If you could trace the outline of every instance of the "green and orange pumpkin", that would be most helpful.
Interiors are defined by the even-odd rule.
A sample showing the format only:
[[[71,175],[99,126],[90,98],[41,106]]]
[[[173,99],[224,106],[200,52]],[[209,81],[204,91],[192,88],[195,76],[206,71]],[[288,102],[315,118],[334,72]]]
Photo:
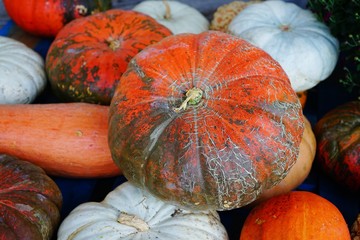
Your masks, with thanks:
[[[256,199],[261,193],[270,188],[284,178],[297,159],[304,126],[301,104],[287,76],[279,64],[262,50],[237,37],[217,31],[208,31],[200,34],[182,34],[170,36],[148,47],[136,55],[130,62],[118,85],[110,106],[109,127],[109,144],[113,159],[122,170],[126,178],[138,186],[146,188],[161,199],[197,209],[209,208],[223,210],[236,208],[248,204]]]
[[[74,20],[65,26],[57,35],[50,47],[46,57],[46,69],[49,81],[55,94],[63,101],[96,103],[109,105],[116,86],[121,76],[126,69],[127,65],[131,58],[147,46],[157,42],[167,36],[172,35],[171,31],[149,16],[134,11],[117,9],[110,10]]]
[[[29,162],[24,161],[9,155],[0,154],[0,239],[4,240],[27,239],[37,239],[50,240],[57,229],[60,222],[60,212],[62,205],[62,195],[56,183],[39,167]]]
[[[316,162],[320,167],[322,171],[333,179],[339,184],[354,192],[360,191],[360,101],[357,100],[344,103],[332,109],[323,116],[321,118],[316,124],[314,131],[317,139],[317,155]]]

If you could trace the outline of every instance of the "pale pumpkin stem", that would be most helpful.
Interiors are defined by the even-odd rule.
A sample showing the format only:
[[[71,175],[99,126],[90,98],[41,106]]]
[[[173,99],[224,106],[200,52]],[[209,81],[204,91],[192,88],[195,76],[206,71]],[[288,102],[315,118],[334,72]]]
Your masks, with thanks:
[[[174,108],[175,113],[176,112],[180,112],[182,110],[186,110],[187,106],[190,105],[197,105],[200,101],[202,98],[203,92],[201,89],[194,87],[186,92],[186,97],[187,97],[178,108]]]
[[[88,9],[83,5],[77,5],[76,4],[75,9],[78,13],[80,16],[86,16],[88,12]]]
[[[163,2],[165,6],[166,10],[164,18],[167,19],[171,19],[171,9],[169,3],[168,4],[167,0],[163,0]]]
[[[119,40],[113,39],[111,36],[107,41],[109,45],[110,48],[114,51],[119,48],[120,48],[121,44],[121,41]]]
[[[137,228],[136,229],[141,232],[146,231],[150,229],[149,225],[143,220],[140,218],[134,215],[128,214],[122,211],[118,219],[116,220],[120,223],[131,227]]]

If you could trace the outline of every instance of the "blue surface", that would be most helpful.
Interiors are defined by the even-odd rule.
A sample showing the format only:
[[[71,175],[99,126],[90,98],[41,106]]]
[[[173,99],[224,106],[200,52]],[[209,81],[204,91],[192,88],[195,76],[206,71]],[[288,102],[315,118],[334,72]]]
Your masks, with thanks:
[[[122,175],[118,177],[99,179],[71,179],[56,177],[52,177],[59,187],[63,195],[63,207],[61,213],[63,219],[78,205],[85,202],[94,201],[100,201],[105,197],[107,193],[126,180]],[[314,165],[309,176],[305,181],[298,189],[314,192],[327,199],[337,206],[342,213],[349,226],[354,222],[358,213],[360,213],[360,196],[355,193],[350,193],[339,186],[326,176]],[[335,72],[328,80],[324,81],[308,92],[308,98],[304,113],[313,125],[329,110],[343,103],[358,97],[345,91],[343,87],[339,85]],[[230,239],[239,239],[241,227],[250,209],[246,207],[229,211],[219,212],[222,222],[228,231]],[[38,43],[34,46],[34,50],[45,58],[47,50],[51,43],[51,39],[39,39]],[[54,97],[49,87],[38,97],[35,102],[42,103],[58,102],[58,98]],[[8,36],[14,28],[14,23],[10,20],[0,31],[0,35],[4,36]]]

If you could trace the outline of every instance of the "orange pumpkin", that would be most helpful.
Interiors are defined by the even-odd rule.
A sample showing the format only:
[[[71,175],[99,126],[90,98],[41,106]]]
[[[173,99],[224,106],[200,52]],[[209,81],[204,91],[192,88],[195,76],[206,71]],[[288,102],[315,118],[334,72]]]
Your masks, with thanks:
[[[336,206],[326,199],[313,193],[305,191],[295,191],[281,195],[271,198],[252,209],[245,221],[240,236],[240,240],[305,240],[318,240],[322,239],[331,240],[350,240],[350,232],[343,216]]]
[[[66,24],[75,19],[87,16],[97,12],[101,12],[112,8],[112,4],[111,0],[100,0],[96,1],[90,0],[45,0],[28,0],[24,1],[10,0],[4,0],[2,1],[7,12],[11,19],[23,30],[33,35],[41,37],[54,37]]]

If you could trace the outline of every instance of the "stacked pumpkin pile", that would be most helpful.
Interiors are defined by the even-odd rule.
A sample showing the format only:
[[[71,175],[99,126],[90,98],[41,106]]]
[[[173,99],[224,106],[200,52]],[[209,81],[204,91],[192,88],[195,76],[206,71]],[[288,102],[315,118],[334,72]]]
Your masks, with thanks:
[[[278,239],[290,239],[289,234],[301,234],[309,239],[350,239],[349,229],[341,213],[332,203],[314,193],[292,191],[306,179],[312,167],[318,139],[318,150],[325,169],[331,170],[338,167],[328,163],[334,159],[326,145],[327,133],[340,122],[326,124],[327,118],[319,122],[315,134],[303,111],[306,99],[300,102],[298,96],[327,78],[334,69],[338,54],[338,44],[325,25],[321,24],[310,12],[290,3],[280,1],[254,2],[236,11],[225,30],[212,30],[216,21],[209,22],[197,9],[177,1],[143,1],[130,10],[113,8],[110,1],[91,1],[83,5],[74,4],[65,8],[61,0],[49,8],[52,18],[46,11],[36,12],[36,20],[43,24],[28,22],[21,17],[39,6],[29,4],[20,10],[9,0],[5,0],[4,4],[11,18],[24,30],[36,36],[54,38],[44,60],[27,46],[7,37],[1,37],[0,62],[1,79],[0,112],[0,150],[3,168],[0,173],[15,178],[0,187],[0,215],[3,220],[10,210],[17,209],[16,219],[5,219],[0,226],[0,239],[10,239],[16,236],[20,239],[32,233],[35,239],[50,239],[56,230],[58,239],[99,239],[128,238],[136,235],[138,239],[229,239],[218,213],[247,206],[254,207],[243,227],[241,239],[271,239],[276,232]],[[128,181],[111,191],[101,203],[90,202],[79,205],[60,224],[61,194],[59,189],[46,174],[70,178],[102,178],[124,175]],[[359,134],[357,130],[346,144],[351,150],[342,152],[345,163],[352,167],[354,178],[338,179],[345,183],[359,182],[359,169],[354,160],[359,158]],[[60,103],[34,104],[35,99],[45,91],[48,83],[52,93],[59,99]],[[29,190],[10,184],[21,179],[19,167],[25,176],[38,173]],[[359,116],[359,102],[354,102],[336,113],[348,116],[352,114]],[[19,195],[19,191],[27,191],[36,196],[27,202]],[[22,232],[15,229],[24,222],[36,222]],[[308,219],[299,222],[298,214]]]

